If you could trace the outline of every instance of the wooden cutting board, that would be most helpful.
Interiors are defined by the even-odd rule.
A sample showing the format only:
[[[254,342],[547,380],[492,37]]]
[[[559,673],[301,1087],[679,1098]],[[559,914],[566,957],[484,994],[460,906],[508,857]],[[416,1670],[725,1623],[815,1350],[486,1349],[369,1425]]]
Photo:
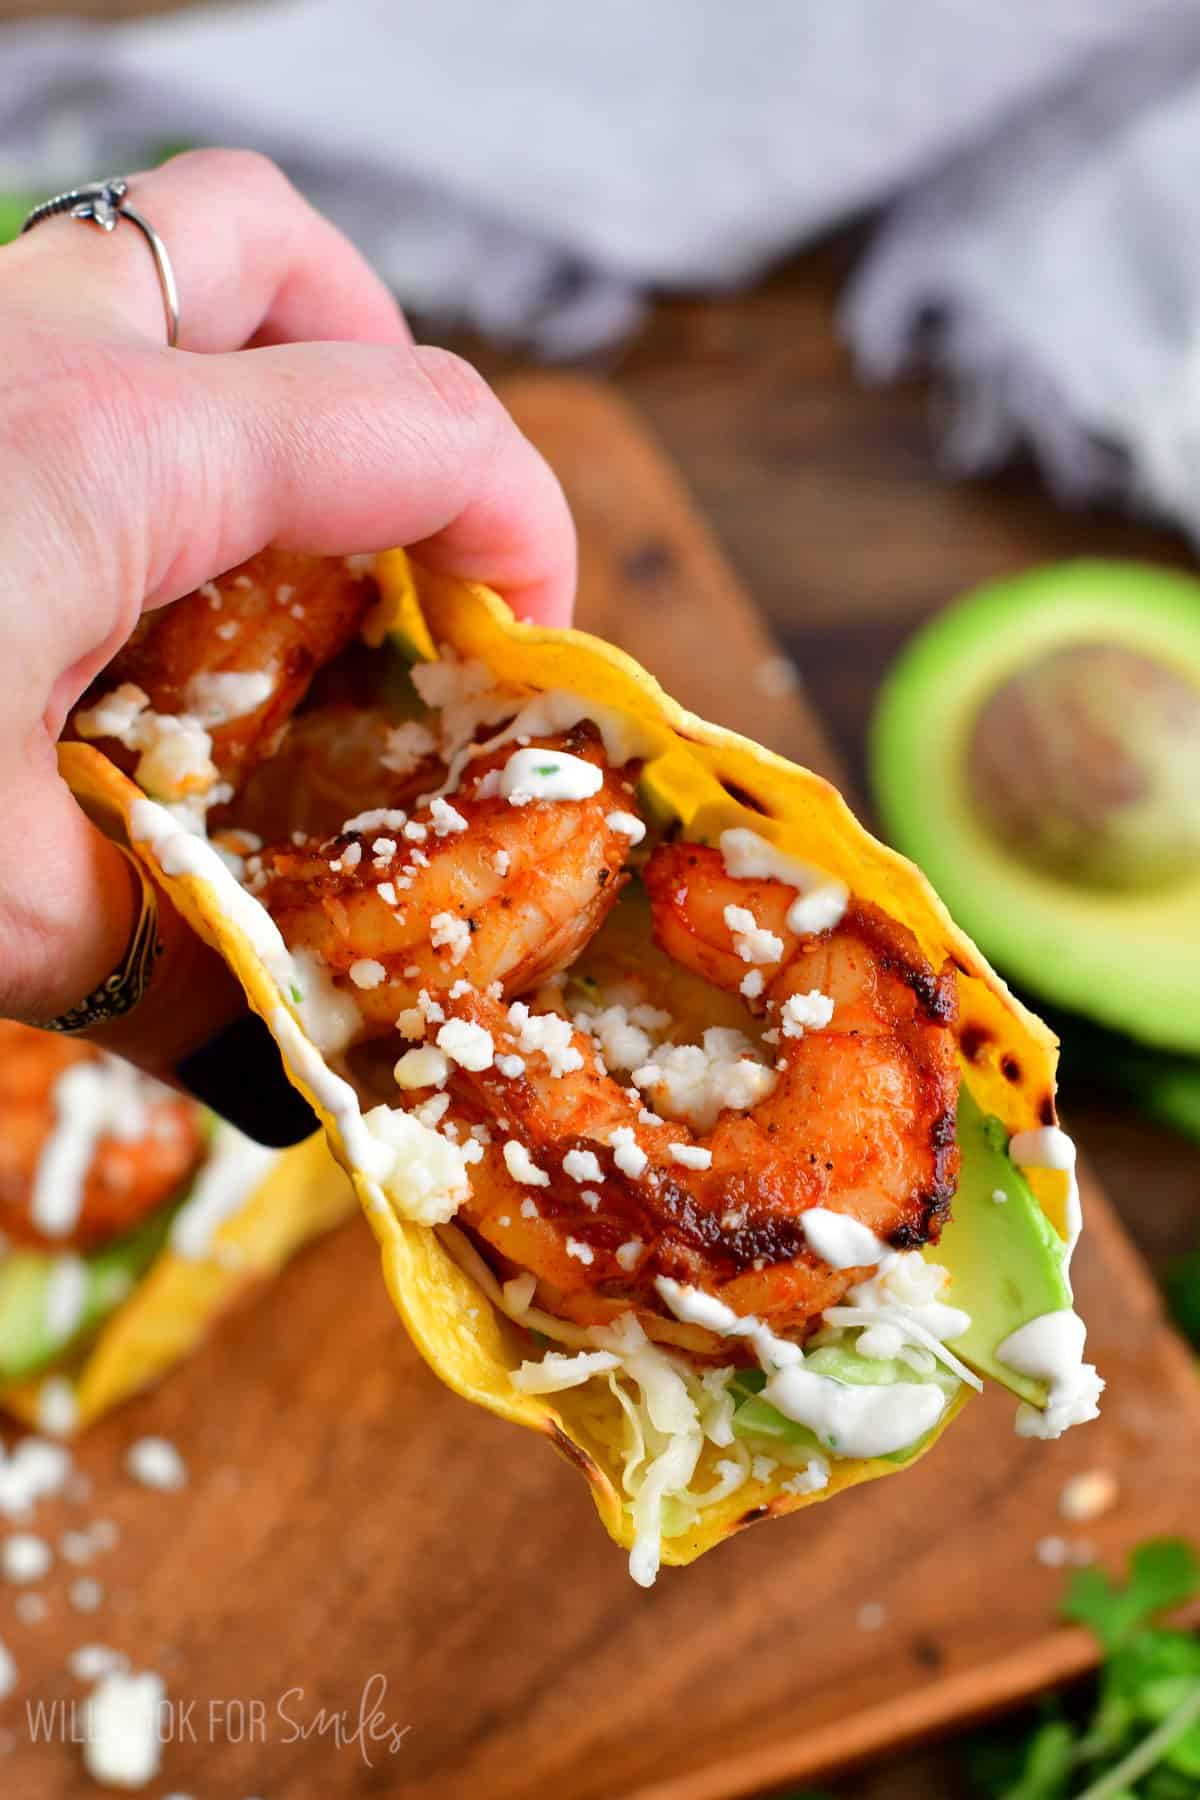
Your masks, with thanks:
[[[174,1736],[151,1794],[180,1791],[213,1800],[306,1800],[391,1794],[422,1800],[724,1800],[806,1777],[984,1714],[1089,1665],[1089,1639],[1052,1623],[1062,1575],[1038,1562],[1034,1547],[1049,1536],[1090,1543],[1111,1564],[1148,1532],[1189,1532],[1200,1512],[1200,1395],[1184,1348],[1165,1326],[1155,1291],[1099,1191],[1089,1182],[1077,1288],[1109,1390],[1103,1420],[1047,1447],[1015,1438],[1007,1396],[980,1399],[918,1468],[742,1537],[644,1594],[598,1526],[580,1479],[540,1443],[453,1398],[418,1362],[389,1310],[368,1232],[356,1222],[308,1252],[157,1391],[97,1427],[76,1453],[91,1496],[42,1504],[34,1528],[51,1537],[101,1516],[118,1523],[121,1542],[86,1568],[105,1588],[96,1613],[75,1611],[68,1590],[80,1571],[60,1562],[41,1588],[50,1608],[42,1623],[20,1622],[12,1589],[0,1591],[0,1637],[16,1656],[21,1685],[0,1707],[1,1793],[37,1800],[94,1795],[71,1743],[31,1743],[24,1703],[79,1698],[64,1659],[82,1641],[110,1643],[166,1678]],[[625,645],[692,707],[835,775],[830,751],[800,692],[787,693],[758,618],[671,473],[630,415],[600,387],[558,376],[523,380],[506,394],[520,422],[560,471],[581,526],[583,624]],[[121,1467],[128,1443],[149,1432],[175,1440],[191,1468],[186,1490],[161,1496],[133,1486]],[[1119,1505],[1091,1526],[1064,1525],[1056,1501],[1069,1474],[1101,1467],[1119,1477]],[[365,1693],[367,1714],[402,1733],[393,1743],[355,1734]]]

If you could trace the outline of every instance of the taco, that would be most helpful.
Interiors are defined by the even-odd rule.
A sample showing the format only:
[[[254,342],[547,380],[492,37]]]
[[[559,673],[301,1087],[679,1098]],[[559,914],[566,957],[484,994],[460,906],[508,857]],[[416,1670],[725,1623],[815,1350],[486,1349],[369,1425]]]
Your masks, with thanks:
[[[1068,1267],[1080,1223],[1072,1150],[1054,1115],[1055,1040],[994,975],[913,866],[871,838],[828,782],[682,710],[623,652],[581,633],[521,625],[488,589],[434,575],[398,552],[340,563],[268,553],[145,622],[76,711],[62,766],[79,796],[113,817],[198,932],[225,953],[352,1176],[380,1244],[391,1297],[419,1351],[457,1393],[546,1436],[585,1474],[603,1522],[646,1584],[662,1562],[685,1564],[752,1520],[788,1512],[900,1468],[927,1450],[985,1376],[1019,1396],[1018,1430],[1047,1437],[1095,1414],[1101,1381],[1083,1361],[1084,1327],[1073,1309]]]
[[[0,1407],[44,1431],[66,1437],[163,1373],[201,1340],[213,1318],[280,1265],[301,1243],[354,1210],[354,1193],[319,1135],[283,1154],[257,1146],[194,1102],[93,1046],[0,1020]]]

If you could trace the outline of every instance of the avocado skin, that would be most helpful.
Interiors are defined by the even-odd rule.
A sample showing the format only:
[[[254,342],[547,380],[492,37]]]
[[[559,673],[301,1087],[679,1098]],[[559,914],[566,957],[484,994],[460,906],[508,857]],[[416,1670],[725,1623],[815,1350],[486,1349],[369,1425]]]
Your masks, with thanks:
[[[1157,659],[1200,686],[1200,582],[1182,573],[1132,563],[1084,561],[1048,566],[978,590],[940,613],[904,650],[880,692],[869,741],[870,780],[879,813],[890,839],[922,868],[955,918],[1002,970],[1031,992],[1145,1043],[1186,1054],[1200,1054],[1200,957],[1196,953],[1200,871],[1150,894],[1083,888],[1024,862],[990,833],[970,800],[965,748],[980,706],[1010,675],[1037,657],[1077,643],[1114,643]]]
[[[83,1258],[86,1284],[83,1306],[77,1328],[66,1337],[52,1335],[46,1323],[46,1302],[52,1270],[58,1258],[54,1253],[20,1250],[0,1256],[0,1381],[8,1383],[36,1375],[91,1333],[117,1308],[163,1247],[177,1205],[173,1203],[163,1207],[126,1236]]]

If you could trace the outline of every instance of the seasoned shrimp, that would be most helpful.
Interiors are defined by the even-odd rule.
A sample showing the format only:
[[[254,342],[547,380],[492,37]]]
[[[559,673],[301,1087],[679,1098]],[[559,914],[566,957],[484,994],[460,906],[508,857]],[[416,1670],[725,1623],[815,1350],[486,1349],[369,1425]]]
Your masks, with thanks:
[[[578,799],[513,803],[500,789],[502,773],[515,754],[512,743],[474,759],[451,798],[433,798],[412,811],[375,811],[350,821],[334,838],[268,849],[248,863],[250,887],[270,912],[291,950],[308,952],[359,1005],[365,1038],[387,1030],[416,1006],[421,989],[433,993],[463,982],[482,987],[496,982],[507,996],[523,992],[571,961],[599,927],[623,885],[632,838],[611,821],[630,818],[632,776],[608,768],[596,729],[586,722],[565,735],[534,739],[525,751],[542,754],[548,767],[562,754],[595,769],[596,791]]]
[[[12,1243],[56,1250],[90,1250],[126,1232],[178,1191],[201,1158],[203,1143],[200,1108],[87,1045],[0,1020],[0,1233]],[[98,1117],[94,1133],[83,1126],[85,1166],[77,1170],[73,1155],[58,1175],[63,1182],[81,1181],[81,1197],[75,1221],[63,1232],[47,1232],[34,1215],[40,1168],[44,1179],[55,1171],[53,1161],[44,1161],[57,1131],[72,1131],[72,1115],[82,1102],[58,1086],[64,1077],[86,1065],[118,1089],[113,1118]]]
[[[99,744],[116,764],[132,774],[138,763],[138,748],[114,734],[113,697],[119,695],[132,706],[140,693],[155,716],[186,717],[203,728],[211,742],[209,767],[199,766],[185,778],[182,791],[198,791],[218,778],[232,791],[241,785],[249,771],[272,753],[317,670],[349,642],[377,597],[375,584],[337,560],[270,549],[169,606],[145,615],[122,650],[97,678],[74,714],[74,730]]]
[[[656,932],[672,955],[734,992],[754,967],[765,977],[753,1004],[776,1021],[773,1070],[757,1065],[759,1100],[735,1093],[709,1129],[664,1117],[672,1094],[656,1063],[635,1071],[632,1089],[606,1072],[590,1037],[563,1018],[532,1018],[477,992],[441,1000],[445,1013],[489,1033],[495,1057],[484,1069],[451,1065],[449,1122],[488,1141],[462,1216],[509,1266],[535,1272],[543,1305],[582,1323],[595,1323],[633,1306],[647,1316],[662,1312],[653,1283],[662,1274],[716,1292],[738,1312],[760,1315],[776,1329],[801,1334],[869,1272],[869,1264],[835,1270],[807,1245],[803,1214],[815,1206],[849,1216],[895,1248],[936,1240],[956,1182],[955,1112],[958,1082],[952,971],[931,969],[908,931],[870,905],[854,903],[836,929],[800,939],[785,925],[793,891],[775,882],[731,879],[717,850],[661,844],[644,871]],[[727,906],[742,937],[749,931],[741,911],[777,941],[754,943],[764,962],[749,965],[734,947]]]

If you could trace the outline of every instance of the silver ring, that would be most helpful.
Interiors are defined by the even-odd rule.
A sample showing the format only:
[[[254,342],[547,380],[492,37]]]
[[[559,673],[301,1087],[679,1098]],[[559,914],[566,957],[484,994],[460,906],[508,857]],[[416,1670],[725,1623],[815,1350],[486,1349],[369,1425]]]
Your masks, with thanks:
[[[63,214],[98,226],[107,233],[113,232],[120,218],[126,218],[141,231],[153,256],[166,315],[168,348],[178,345],[180,318],[178,291],[171,262],[164,242],[145,216],[127,203],[129,183],[123,178],[111,178],[62,193],[36,206],[25,219],[21,227],[21,235],[47,219]]]

